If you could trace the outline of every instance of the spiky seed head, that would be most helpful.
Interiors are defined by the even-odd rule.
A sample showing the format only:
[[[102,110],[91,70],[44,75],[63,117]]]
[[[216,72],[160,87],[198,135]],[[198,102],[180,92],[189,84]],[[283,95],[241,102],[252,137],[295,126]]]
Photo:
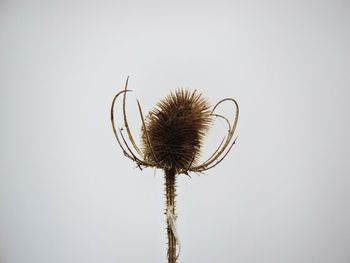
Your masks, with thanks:
[[[145,122],[147,134],[143,128],[141,137],[145,159],[153,163],[157,163],[157,168],[168,169],[175,169],[176,172],[188,169],[191,163],[195,164],[198,158],[203,139],[212,121],[212,116],[210,110],[210,106],[208,102],[201,94],[196,91],[191,92],[185,89],[178,89],[159,102],[156,106],[147,116]]]

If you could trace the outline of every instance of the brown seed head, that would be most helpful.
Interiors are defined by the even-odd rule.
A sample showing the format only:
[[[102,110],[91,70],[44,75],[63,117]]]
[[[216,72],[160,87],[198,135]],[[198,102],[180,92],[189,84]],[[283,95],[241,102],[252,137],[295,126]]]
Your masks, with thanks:
[[[154,109],[149,113],[145,121],[147,133],[142,128],[142,142],[145,159],[153,163],[157,163],[157,168],[168,169],[175,169],[175,171],[186,171],[192,163],[196,163],[202,142],[202,140],[206,133],[212,121],[212,117],[209,104],[196,90],[192,92],[183,89],[179,89],[172,93],[158,103]]]

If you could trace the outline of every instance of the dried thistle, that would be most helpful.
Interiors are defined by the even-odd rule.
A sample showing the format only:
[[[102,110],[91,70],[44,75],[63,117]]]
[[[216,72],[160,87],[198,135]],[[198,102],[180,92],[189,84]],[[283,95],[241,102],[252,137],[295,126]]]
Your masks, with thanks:
[[[168,170],[175,169],[176,173],[188,169],[192,163],[196,163],[203,138],[208,129],[213,117],[210,111],[210,107],[208,103],[196,90],[192,93],[187,90],[180,89],[171,94],[157,104],[156,108],[151,111],[146,119],[146,129],[142,129],[142,137],[143,151],[145,159],[156,164],[157,168]]]
[[[168,251],[168,263],[176,263],[178,255],[176,252],[176,244],[180,245],[176,229],[175,203],[176,179],[176,174],[184,174],[188,175],[189,172],[201,173],[215,166],[225,158],[235,143],[233,137],[237,124],[239,113],[239,108],[237,102],[231,98],[227,98],[220,101],[211,109],[209,104],[198,91],[191,92],[187,90],[180,89],[161,100],[145,119],[139,101],[137,101],[142,124],[142,133],[141,137],[142,147],[137,146],[129,128],[125,109],[126,97],[128,82],[129,76],[126,81],[125,88],[114,96],[111,108],[111,120],[114,133],[118,143],[122,149],[125,156],[135,162],[140,169],[144,167],[153,167],[163,169],[165,174],[166,209],[167,221]],[[205,162],[198,164],[198,158],[204,137],[215,117],[221,118],[226,121],[228,128],[228,133],[214,152]],[[130,143],[128,143],[123,133],[123,128],[116,129],[114,119],[114,107],[116,100],[120,95],[123,95],[123,116],[124,126]],[[231,123],[225,116],[214,113],[217,107],[222,103],[227,101],[233,103],[236,110],[235,116]]]

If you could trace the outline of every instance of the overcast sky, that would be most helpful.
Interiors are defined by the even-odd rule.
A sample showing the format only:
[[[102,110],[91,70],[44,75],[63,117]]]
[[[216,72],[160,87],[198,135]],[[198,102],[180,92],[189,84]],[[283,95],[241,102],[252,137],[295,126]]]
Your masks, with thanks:
[[[213,104],[225,97],[233,97],[239,102],[241,113],[237,131],[237,144],[222,163],[202,176],[192,174],[192,179],[184,175],[178,176],[178,231],[183,245],[179,262],[224,263],[350,263],[350,122],[350,48],[350,4],[348,0],[324,1],[249,1],[13,1],[1,0],[0,5],[0,250],[0,263],[149,263],[166,262],[166,241],[162,171],[147,169],[141,171],[125,158],[116,143],[109,120],[109,108],[113,95],[123,88],[126,78],[130,74],[130,88],[134,91],[128,100],[129,123],[136,138],[141,126],[135,98],[139,99],[145,113],[160,99],[178,87],[197,89]],[[227,129],[224,123],[217,121],[205,143],[202,158],[209,156]],[[234,110],[224,105],[220,111],[230,117]]]

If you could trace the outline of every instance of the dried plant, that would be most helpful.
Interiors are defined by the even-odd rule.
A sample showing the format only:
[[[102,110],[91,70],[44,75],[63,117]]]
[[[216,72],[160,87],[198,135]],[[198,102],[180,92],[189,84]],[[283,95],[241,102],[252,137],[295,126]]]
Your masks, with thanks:
[[[141,147],[138,147],[131,133],[127,119],[126,112],[126,95],[130,90],[127,89],[129,76],[126,81],[125,88],[114,96],[111,107],[111,120],[114,133],[118,143],[123,151],[124,155],[136,163],[141,170],[145,167],[154,167],[164,170],[165,176],[166,207],[167,225],[168,247],[168,263],[176,263],[178,255],[176,245],[180,245],[176,227],[175,201],[176,193],[176,175],[181,174],[189,175],[189,172],[202,173],[207,170],[212,168],[222,161],[227,155],[236,141],[233,137],[237,124],[239,113],[239,108],[237,102],[231,98],[226,98],[218,102],[215,106],[211,108],[207,100],[199,93],[196,90],[192,92],[184,89],[179,89],[162,100],[157,105],[145,118],[138,100],[137,102],[142,124],[141,133]],[[198,159],[203,140],[215,117],[223,119],[228,124],[228,132],[215,151],[205,162],[198,164]],[[122,111],[124,126],[129,140],[123,134],[124,128],[116,129],[115,125],[114,110],[116,99],[123,95]],[[235,115],[231,123],[228,118],[214,112],[222,102],[232,102],[235,107]]]

